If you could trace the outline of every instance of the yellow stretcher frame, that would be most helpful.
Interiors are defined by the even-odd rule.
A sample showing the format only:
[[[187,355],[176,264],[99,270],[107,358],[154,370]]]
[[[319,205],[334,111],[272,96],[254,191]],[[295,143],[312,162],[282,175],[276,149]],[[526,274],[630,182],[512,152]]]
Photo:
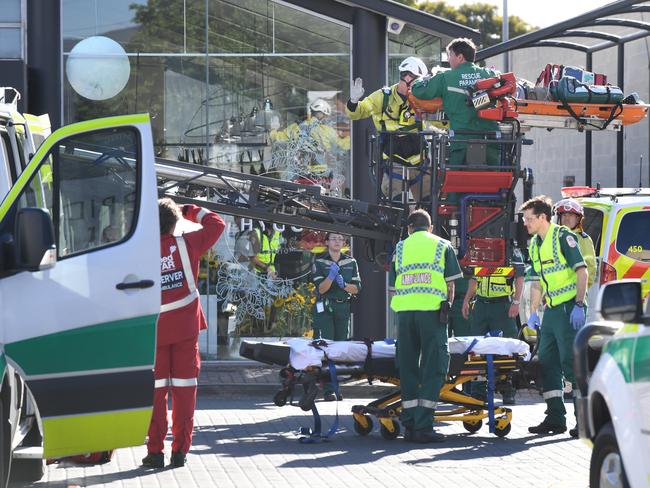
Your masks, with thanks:
[[[477,432],[481,429],[484,419],[489,417],[489,413],[487,401],[470,396],[459,389],[465,383],[473,380],[484,373],[487,362],[483,356],[470,355],[470,359],[465,362],[463,368],[458,375],[449,375],[447,381],[441,389],[438,403],[445,403],[457,406],[455,408],[437,409],[434,414],[434,421],[441,422],[462,422],[465,429],[471,433]],[[364,436],[369,434],[373,429],[372,416],[378,420],[382,437],[388,440],[396,439],[400,432],[400,426],[398,420],[402,409],[401,404],[401,393],[398,389],[366,405],[356,405],[351,408],[354,422],[354,428],[357,433]],[[506,437],[511,430],[512,409],[501,406],[493,408],[494,418],[494,434],[498,437]],[[499,369],[499,374],[495,374],[495,384],[498,380],[507,378],[507,372],[518,368],[517,357],[503,357],[499,356],[493,361],[495,369]],[[378,377],[381,381],[399,386],[399,379],[395,377]]]

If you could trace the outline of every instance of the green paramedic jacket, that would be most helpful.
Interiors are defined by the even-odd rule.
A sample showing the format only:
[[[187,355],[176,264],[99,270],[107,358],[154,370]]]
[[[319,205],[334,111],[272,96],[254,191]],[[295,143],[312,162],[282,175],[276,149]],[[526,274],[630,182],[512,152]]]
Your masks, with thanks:
[[[339,260],[337,263],[340,268],[339,274],[342,276],[345,283],[354,285],[361,291],[361,281],[356,260],[347,254],[341,253]],[[312,280],[317,288],[323,280],[327,278],[331,264],[334,263],[328,251],[316,257],[312,269]],[[350,298],[350,294],[340,288],[334,281],[328,291],[323,294],[321,298],[329,298],[341,300]]]
[[[471,62],[465,62],[456,68],[440,72],[431,77],[426,77],[415,82],[411,89],[412,94],[419,99],[427,100],[442,97],[444,110],[450,121],[450,129],[455,130],[495,131],[499,128],[497,122],[479,118],[473,106],[468,103],[468,90],[477,80],[497,76],[498,72],[485,68],[480,67]]]

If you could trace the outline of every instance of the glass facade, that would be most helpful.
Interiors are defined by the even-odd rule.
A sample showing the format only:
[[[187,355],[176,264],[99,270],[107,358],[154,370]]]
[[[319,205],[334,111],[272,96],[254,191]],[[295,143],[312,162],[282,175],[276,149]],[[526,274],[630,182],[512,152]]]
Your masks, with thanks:
[[[417,29],[409,25],[405,25],[400,34],[389,33],[387,37],[388,39],[388,53],[387,78],[390,85],[397,83],[399,79],[398,67],[402,60],[409,56],[416,56],[422,59],[429,69],[440,64],[441,60],[441,53],[444,48],[441,44],[440,38]]]
[[[130,68],[127,85],[115,96],[106,100],[89,100],[76,93],[63,69],[63,120],[65,124],[103,116],[143,112],[150,112],[157,157],[206,165],[224,169],[323,186],[332,196],[351,197],[350,128],[344,109],[351,73],[351,26],[274,0],[62,0],[63,67],[78,42],[99,35],[117,42],[127,54]],[[323,251],[324,234],[225,216],[229,225],[213,252],[206,258],[201,274],[201,289],[211,327],[207,337],[202,337],[201,351],[208,358],[222,358],[237,353],[239,337],[281,337],[302,335],[311,329],[311,311],[314,295],[309,273],[314,255]]]

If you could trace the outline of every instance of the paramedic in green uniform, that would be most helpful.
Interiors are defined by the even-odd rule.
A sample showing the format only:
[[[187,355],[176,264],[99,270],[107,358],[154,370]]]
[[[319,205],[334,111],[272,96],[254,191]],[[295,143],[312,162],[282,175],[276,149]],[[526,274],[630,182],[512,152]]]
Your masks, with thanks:
[[[585,299],[588,275],[586,265],[579,249],[576,235],[564,227],[551,223],[552,208],[550,200],[542,195],[524,203],[519,210],[523,212],[524,223],[532,237],[529,246],[529,255],[533,267],[532,278],[537,280],[533,287],[531,308],[532,312],[527,322],[528,327],[539,327],[539,319],[537,312],[541,298],[540,287],[545,301],[544,315],[539,336],[539,357],[542,370],[543,390],[543,397],[547,405],[546,416],[540,424],[529,428],[529,432],[537,434],[562,433],[566,431],[566,411],[563,399],[563,376],[572,382],[573,392],[577,391],[573,368],[573,344],[577,331],[584,326],[586,319]],[[577,427],[570,431],[571,437],[577,437]]]
[[[462,337],[471,335],[471,322],[463,314],[462,310],[465,296],[469,286],[469,278],[462,277],[455,281],[455,287],[454,300],[452,304],[449,320],[448,334],[449,336]]]
[[[314,339],[319,338],[338,341],[347,340],[349,336],[350,320],[350,301],[353,295],[358,294],[361,288],[361,283],[356,260],[350,256],[340,252],[346,243],[346,239],[343,235],[335,233],[326,233],[326,241],[327,251],[316,258],[312,270],[312,279],[317,288],[317,297],[313,311],[313,319]],[[324,387],[324,397],[326,401],[332,401],[337,399],[331,386],[328,382]],[[339,401],[343,398],[339,395]]]
[[[514,278],[495,276],[474,277],[470,279],[469,286],[463,302],[463,316],[471,319],[471,336],[500,336],[508,338],[517,338],[518,334],[517,324],[515,319],[519,313],[519,307],[524,285],[525,267],[522,253],[516,248],[513,253],[512,264],[514,271]],[[503,403],[510,405],[515,404],[515,389],[510,385],[503,390]],[[472,393],[485,397],[486,382],[472,382]],[[474,298],[473,308],[469,306]]]
[[[420,99],[427,100],[442,97],[443,109],[450,121],[450,129],[454,131],[488,131],[493,132],[498,130],[498,125],[496,121],[479,118],[473,106],[468,103],[469,90],[477,80],[498,76],[496,71],[478,66],[474,63],[476,48],[472,40],[465,38],[458,38],[451,41],[446,48],[451,69],[438,72],[435,76],[426,77],[413,83],[411,91],[414,96]],[[451,143],[449,164],[466,164],[467,145],[463,143]],[[497,164],[499,151],[497,145],[487,145],[487,164]],[[477,135],[468,135],[456,134],[455,139],[477,138]]]
[[[405,428],[404,440],[423,443],[444,441],[444,436],[433,429],[433,417],[440,391],[446,379],[449,363],[446,316],[454,296],[454,281],[463,275],[451,243],[433,234],[430,216],[421,208],[410,213],[407,221],[409,237],[398,243],[395,252],[391,276],[394,280],[395,293],[391,301],[391,309],[397,313],[398,321],[397,363],[399,370],[402,405],[401,420]]]
[[[314,318],[313,322],[314,338],[319,338],[338,341],[346,340],[349,336],[350,316],[350,299],[360,291],[361,283],[356,260],[352,257],[341,252],[346,242],[346,238],[340,234],[334,233],[327,233],[325,243],[328,250],[316,258],[312,270],[313,281],[317,288],[317,300],[314,307]]]

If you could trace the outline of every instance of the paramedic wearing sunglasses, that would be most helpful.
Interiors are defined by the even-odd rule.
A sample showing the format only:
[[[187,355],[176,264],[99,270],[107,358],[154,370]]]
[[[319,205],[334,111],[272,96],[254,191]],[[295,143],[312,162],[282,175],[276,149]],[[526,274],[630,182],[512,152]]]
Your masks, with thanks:
[[[442,98],[444,112],[448,115],[451,131],[469,131],[494,132],[498,130],[498,125],[496,121],[479,118],[472,104],[468,102],[469,90],[477,80],[498,76],[498,72],[474,64],[476,47],[472,40],[465,38],[458,38],[453,40],[447,45],[446,49],[451,69],[438,71],[434,76],[426,77],[415,82],[411,88],[412,93],[416,98],[426,100],[437,98]],[[449,164],[456,165],[466,164],[467,143],[451,142]],[[499,147],[493,144],[486,147],[486,164],[498,164],[499,158]],[[476,138],[476,135],[456,134],[455,139],[461,139]]]
[[[450,305],[454,298],[454,281],[463,275],[450,242],[433,234],[430,215],[421,208],[410,213],[407,221],[409,237],[397,243],[389,282],[394,285],[395,293],[391,300],[391,309],[397,313],[398,328],[397,359],[400,380],[402,413],[400,419],[405,428],[404,439],[411,442],[423,443],[440,442],[444,440],[444,435],[433,430],[433,418],[441,388],[445,382],[449,366],[449,354],[447,334],[447,325]]]
[[[327,232],[325,243],[328,250],[316,258],[312,270],[312,280],[317,289],[317,297],[313,311],[313,319],[314,339],[319,338],[338,341],[343,341],[349,338],[351,307],[350,301],[353,296],[359,293],[361,285],[357,262],[353,257],[342,252],[342,248],[346,245],[346,238],[340,234]],[[329,401],[338,400],[331,384],[327,382],[324,386],[324,400]],[[338,401],[342,399],[339,393]]]
[[[544,196],[538,196],[524,203],[519,210],[523,212],[524,223],[531,237],[529,248],[529,254],[533,268],[532,277],[536,282],[533,287],[531,308],[532,312],[527,322],[528,328],[536,328],[540,325],[537,311],[540,304],[540,284],[545,304],[539,339],[539,357],[542,370],[543,396],[547,405],[546,416],[540,425],[529,427],[529,432],[537,434],[562,433],[566,431],[566,411],[563,399],[563,376],[572,382],[573,392],[577,391],[573,368],[573,343],[578,330],[585,325],[586,318],[585,297],[587,288],[588,272],[575,235],[565,227],[550,222],[552,213],[551,200]],[[577,427],[570,430],[571,437],[577,437]]]
[[[157,345],[154,370],[154,393],[152,418],[148,433],[147,456],[141,460],[143,466],[153,468],[164,468],[164,443],[168,429],[167,413],[168,395],[170,388],[172,397],[172,443],[171,466],[182,467],[186,461],[186,455],[191,446],[198,377],[200,366],[198,343],[199,331],[207,328],[207,323],[200,303],[197,281],[201,256],[215,244],[226,226],[220,216],[203,208],[190,204],[180,207],[170,198],[159,199],[161,266],[161,312],[157,325]],[[201,224],[202,228],[176,236],[172,235],[177,224],[182,218]]]
[[[365,90],[361,78],[356,78],[353,82],[350,89],[350,98],[346,105],[346,114],[353,120],[372,119],[377,132],[405,132],[398,137],[392,137],[392,142],[387,138],[382,138],[383,156],[384,160],[388,159],[387,153],[392,145],[393,161],[409,166],[416,166],[421,163],[421,146],[418,132],[421,126],[411,110],[407,100],[408,90],[415,81],[428,73],[427,65],[419,58],[410,55],[400,63],[399,68],[400,81],[392,86],[379,89],[362,99]],[[409,181],[412,191],[419,192],[421,173]],[[418,195],[414,195],[418,201]]]

